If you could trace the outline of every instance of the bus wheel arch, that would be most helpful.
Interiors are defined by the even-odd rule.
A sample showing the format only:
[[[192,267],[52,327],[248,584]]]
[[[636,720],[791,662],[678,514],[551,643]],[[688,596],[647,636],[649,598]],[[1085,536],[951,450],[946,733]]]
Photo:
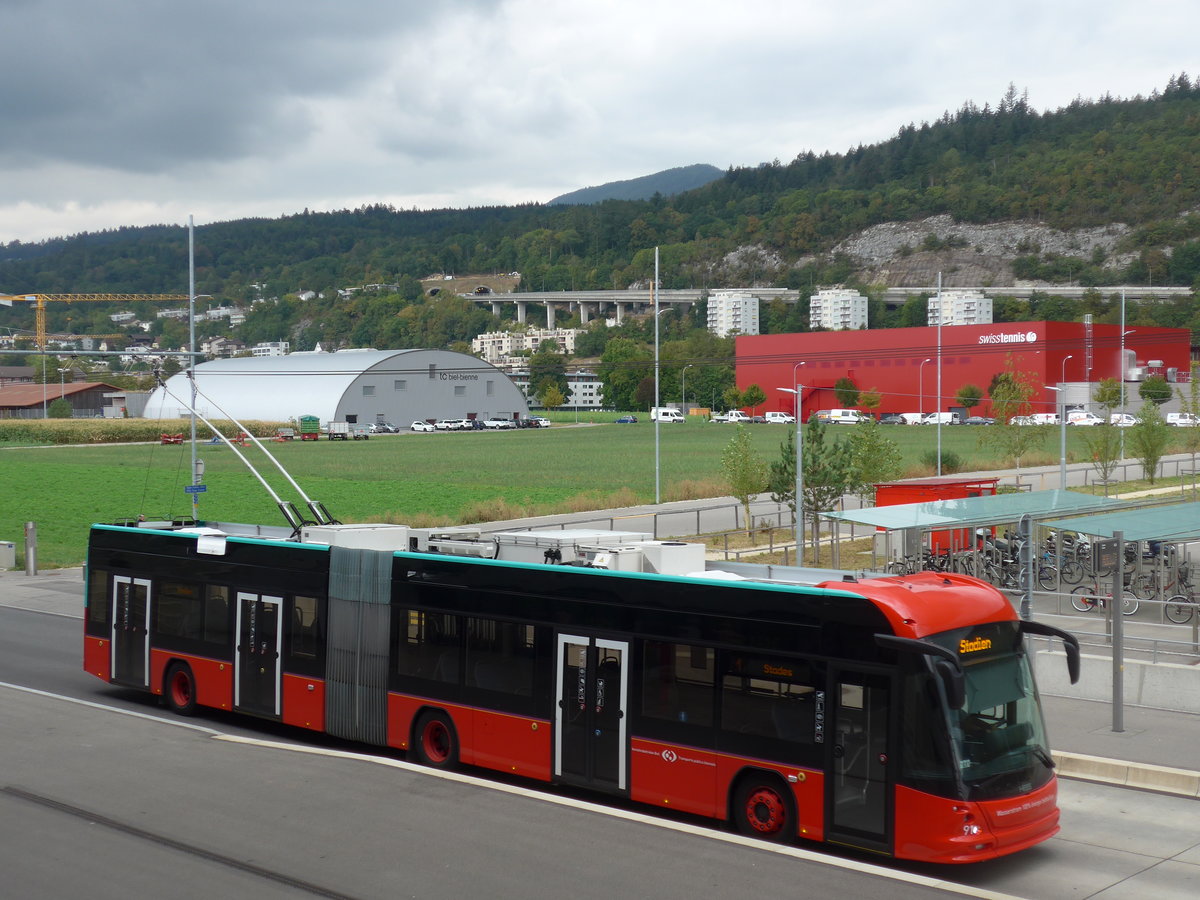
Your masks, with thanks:
[[[176,660],[170,663],[165,670],[163,685],[163,695],[167,705],[176,715],[191,716],[196,712],[196,682],[190,666],[185,662]]]
[[[795,799],[785,780],[776,772],[760,769],[747,769],[741,773],[733,783],[730,797],[729,818],[735,829],[741,834],[769,841],[788,841],[798,834],[798,815]]]
[[[410,746],[418,762],[434,768],[451,769],[458,765],[459,757],[459,740],[452,718],[443,710],[435,708],[426,708],[416,716]]]

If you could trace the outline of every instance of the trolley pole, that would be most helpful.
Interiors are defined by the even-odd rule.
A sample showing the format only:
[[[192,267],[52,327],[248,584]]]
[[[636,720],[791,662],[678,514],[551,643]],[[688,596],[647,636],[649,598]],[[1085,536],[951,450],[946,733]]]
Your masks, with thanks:
[[[1110,607],[1112,611],[1112,731],[1119,733],[1124,732],[1123,717],[1123,642],[1124,568],[1125,546],[1123,531],[1116,531],[1113,536],[1116,544],[1116,557],[1113,569],[1113,586]]]

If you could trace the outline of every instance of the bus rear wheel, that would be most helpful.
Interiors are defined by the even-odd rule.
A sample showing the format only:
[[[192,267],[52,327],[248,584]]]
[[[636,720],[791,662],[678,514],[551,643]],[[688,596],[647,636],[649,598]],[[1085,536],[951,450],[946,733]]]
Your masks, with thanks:
[[[446,714],[436,711],[427,711],[418,718],[415,730],[415,738],[412,745],[418,759],[421,763],[436,768],[454,768],[458,762],[458,743],[454,726]]]
[[[791,796],[777,780],[765,775],[750,775],[741,780],[735,792],[731,814],[736,828],[741,834],[772,841],[785,841],[796,833],[794,806]]]
[[[188,664],[176,662],[172,664],[168,669],[164,679],[164,694],[168,705],[171,710],[179,715],[190,716],[194,714],[196,709],[196,697],[195,680]]]

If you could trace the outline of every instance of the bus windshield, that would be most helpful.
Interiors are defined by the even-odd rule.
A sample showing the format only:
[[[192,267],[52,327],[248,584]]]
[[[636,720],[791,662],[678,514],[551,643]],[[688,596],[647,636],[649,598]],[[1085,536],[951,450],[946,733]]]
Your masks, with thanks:
[[[937,636],[936,641],[959,654],[965,677],[965,700],[960,708],[949,710],[948,732],[966,800],[996,799],[1025,793],[1044,785],[1051,777],[1053,764],[1048,747],[1041,706],[1017,622],[1000,622]]]

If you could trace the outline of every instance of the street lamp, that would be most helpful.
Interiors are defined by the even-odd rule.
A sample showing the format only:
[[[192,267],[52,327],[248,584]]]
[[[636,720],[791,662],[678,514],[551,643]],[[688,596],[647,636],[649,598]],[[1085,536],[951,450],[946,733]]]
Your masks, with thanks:
[[[922,420],[924,418],[923,401],[923,366],[932,361],[931,358],[925,358],[919,366],[919,387],[920,391],[919,400],[919,414]]]
[[[683,414],[687,416],[686,395],[686,371],[694,365],[692,364],[684,365],[681,375],[681,380],[682,384],[681,389],[681,403]]]
[[[778,388],[781,392],[794,393],[795,399],[795,530],[797,565],[802,567],[804,559],[803,469],[802,401],[802,386],[798,381],[798,369],[806,364],[802,361],[795,364],[793,368],[793,378],[794,388]]]
[[[65,394],[65,387],[64,380],[66,372],[71,371],[70,367],[64,368],[59,367],[58,371],[60,375],[60,391],[59,400],[63,399]]]

